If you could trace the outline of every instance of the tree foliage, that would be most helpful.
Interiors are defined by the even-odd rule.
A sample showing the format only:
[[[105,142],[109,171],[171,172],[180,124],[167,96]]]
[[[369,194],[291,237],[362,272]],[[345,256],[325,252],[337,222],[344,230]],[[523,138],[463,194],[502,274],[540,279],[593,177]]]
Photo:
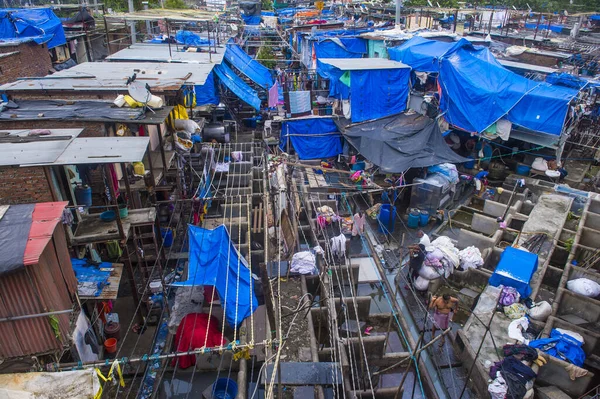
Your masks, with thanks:
[[[273,69],[274,69],[277,63],[276,63],[274,54],[271,48],[272,47],[264,46],[259,49],[259,50],[256,57],[259,62],[268,68]]]

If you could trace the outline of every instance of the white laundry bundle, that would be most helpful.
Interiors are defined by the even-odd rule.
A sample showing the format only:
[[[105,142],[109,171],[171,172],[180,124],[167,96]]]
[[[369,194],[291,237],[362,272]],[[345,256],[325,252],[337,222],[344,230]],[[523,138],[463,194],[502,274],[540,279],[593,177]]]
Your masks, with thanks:
[[[481,267],[484,263],[480,250],[476,246],[471,246],[459,251],[460,265],[464,271],[470,268],[477,268]]]
[[[415,280],[414,285],[415,289],[419,291],[426,291],[428,288],[430,280],[424,278],[420,276]]]
[[[526,331],[529,326],[529,322],[526,316],[521,318],[514,320],[509,324],[508,329],[508,334],[509,338],[516,340],[523,344],[528,345],[529,341],[523,337],[523,331]]]
[[[579,278],[567,282],[567,288],[571,291],[584,296],[594,298],[600,295],[600,284],[596,283],[596,282],[586,278]]]
[[[315,255],[310,251],[302,251],[294,254],[291,261],[290,272],[304,274],[313,274],[316,269],[316,264]]]
[[[535,304],[535,306],[528,310],[528,314],[532,319],[545,322],[552,312],[552,306],[546,301],[542,301]]]

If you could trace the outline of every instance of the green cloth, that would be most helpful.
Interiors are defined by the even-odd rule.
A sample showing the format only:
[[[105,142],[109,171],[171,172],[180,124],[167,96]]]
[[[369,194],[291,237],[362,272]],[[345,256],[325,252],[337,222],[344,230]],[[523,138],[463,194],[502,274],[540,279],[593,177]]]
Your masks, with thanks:
[[[346,71],[340,78],[340,82],[349,87],[350,87],[350,71]]]

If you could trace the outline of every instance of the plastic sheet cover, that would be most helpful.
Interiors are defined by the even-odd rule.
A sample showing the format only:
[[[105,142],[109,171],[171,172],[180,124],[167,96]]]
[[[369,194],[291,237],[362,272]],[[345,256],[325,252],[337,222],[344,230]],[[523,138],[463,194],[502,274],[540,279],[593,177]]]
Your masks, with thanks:
[[[346,100],[350,97],[350,88],[339,80],[345,72],[329,64],[324,63],[317,60],[317,71],[319,75],[326,79],[329,79],[330,83],[329,93],[329,97]]]
[[[213,72],[211,71],[207,77],[204,85],[198,85],[194,86],[194,89],[196,97],[196,103],[198,106],[212,104],[217,105],[220,101],[217,89],[216,89]]]
[[[314,44],[315,51],[317,59],[322,58],[362,58],[362,56],[368,52],[367,43],[366,39],[357,38],[337,37],[335,38],[321,38],[316,42]]]
[[[46,43],[49,49],[66,44],[66,39],[63,27],[60,19],[48,8],[39,8],[37,9],[6,9],[0,10],[0,42],[5,41],[25,41],[32,40],[39,44]]]
[[[410,68],[400,68],[396,69],[362,70],[350,71],[351,83],[350,89],[351,93],[351,118],[353,122],[358,122],[375,119],[400,113],[406,108],[407,100],[410,89],[409,86]]]
[[[225,226],[222,225],[212,230],[205,229],[197,226],[188,225],[188,233],[190,245],[189,252],[188,281],[173,283],[174,286],[185,286],[206,285],[216,287],[221,303],[224,304],[226,320],[232,328],[237,328],[241,322],[253,313],[259,305],[255,293],[254,282],[251,276],[251,272],[245,259],[236,249]]]
[[[260,110],[261,102],[257,95],[256,91],[249,86],[236,74],[224,63],[217,65],[213,69],[222,83],[228,88],[237,96],[242,100],[257,110]]]
[[[445,117],[449,123],[470,132],[481,132],[506,115],[510,121],[525,128],[544,133],[560,135],[566,116],[570,100],[577,95],[577,90],[551,85],[547,83],[533,81],[511,72],[500,65],[489,51],[476,49],[463,38],[455,46],[444,55],[440,62],[440,81],[442,92],[440,107],[446,112]]]
[[[241,72],[258,85],[267,90],[275,84],[270,70],[260,63],[249,56],[242,48],[237,45],[229,43],[223,57],[232,65]]]
[[[439,72],[439,67],[438,58],[443,55],[455,45],[454,43],[444,42],[429,40],[419,36],[415,36],[398,47],[388,48],[389,59],[401,62],[412,67],[412,69],[418,72],[423,72],[434,73]]]
[[[189,46],[207,46],[215,41],[211,40],[210,41],[206,38],[201,37],[199,34],[190,31],[184,30],[179,30],[176,34],[176,39],[178,43]]]
[[[489,284],[496,287],[500,285],[510,286],[516,289],[520,294],[522,298],[528,297],[531,293],[530,281],[538,266],[538,255],[512,247],[507,247],[502,254],[497,266],[489,281]]]
[[[280,150],[286,151],[288,137],[299,158],[303,160],[310,159],[321,159],[336,156],[342,152],[341,136],[333,119],[327,118],[305,118],[307,119],[289,120],[282,123],[280,143]]]
[[[32,215],[36,204],[26,204],[22,205],[10,206],[6,212],[0,220],[0,241],[4,243],[0,248],[0,275],[16,271],[24,267],[24,256],[32,223]]]
[[[411,168],[427,167],[443,163],[461,163],[469,161],[453,152],[444,140],[437,122],[420,114],[409,115],[401,114],[343,128],[344,136],[357,150],[371,162],[380,167],[381,173],[402,173]]]

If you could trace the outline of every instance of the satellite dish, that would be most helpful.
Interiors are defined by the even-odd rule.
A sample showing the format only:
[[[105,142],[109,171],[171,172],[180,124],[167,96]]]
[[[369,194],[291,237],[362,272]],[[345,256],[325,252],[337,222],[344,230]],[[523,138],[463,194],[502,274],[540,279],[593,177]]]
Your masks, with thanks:
[[[145,85],[137,81],[132,81],[128,86],[128,94],[136,101],[145,104],[150,100],[152,95]]]

